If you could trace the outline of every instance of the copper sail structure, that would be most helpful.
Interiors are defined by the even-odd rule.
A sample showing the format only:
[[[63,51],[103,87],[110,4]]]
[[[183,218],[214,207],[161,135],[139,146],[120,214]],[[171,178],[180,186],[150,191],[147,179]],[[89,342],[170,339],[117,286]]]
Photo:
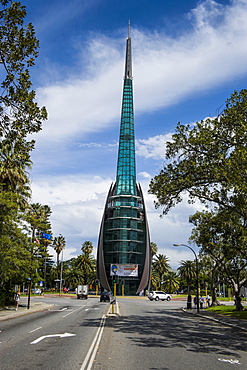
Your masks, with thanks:
[[[123,292],[128,295],[137,294],[148,287],[150,275],[150,268],[151,260],[149,232],[145,207],[143,196],[140,184],[136,183],[135,147],[134,124],[133,95],[132,61],[131,48],[130,25],[129,27],[126,48],[125,70],[123,92],[121,118],[116,182],[111,185],[107,198],[99,234],[97,257],[97,270],[98,278],[102,287],[107,290],[113,290],[113,284],[116,284],[117,295]]]

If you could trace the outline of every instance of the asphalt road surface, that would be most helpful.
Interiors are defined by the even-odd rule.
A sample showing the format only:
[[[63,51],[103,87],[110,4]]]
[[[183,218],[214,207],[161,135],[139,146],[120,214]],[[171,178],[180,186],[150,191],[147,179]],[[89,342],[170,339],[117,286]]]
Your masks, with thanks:
[[[240,330],[218,324],[209,320],[185,313],[180,308],[186,303],[172,301],[168,302],[131,299],[124,299],[118,298],[121,317],[107,319],[98,352],[92,367],[93,370],[142,370],[146,369],[165,370],[185,370],[189,369],[198,370],[204,370],[247,369],[247,333]]]
[[[107,309],[108,304],[99,302],[98,298],[90,298],[87,300],[80,300],[69,298],[54,298],[46,299],[42,298],[43,301],[54,303],[57,305],[48,311],[39,312],[9,320],[0,322],[0,370],[28,370],[39,369],[50,370],[54,369],[59,370],[81,370],[83,362],[93,341],[101,322],[103,316]]]
[[[247,333],[243,331],[185,313],[180,309],[187,303],[179,301],[150,301],[146,298],[117,298],[120,311],[120,317],[112,316],[106,317],[109,303],[100,303],[98,298],[90,298],[86,300],[79,300],[69,297],[61,298],[41,298],[47,303],[55,303],[54,307],[48,311],[39,312],[0,322],[0,370],[34,370],[38,369],[51,370],[140,370],[151,369],[162,370],[166,369],[173,370],[203,370],[247,369]]]

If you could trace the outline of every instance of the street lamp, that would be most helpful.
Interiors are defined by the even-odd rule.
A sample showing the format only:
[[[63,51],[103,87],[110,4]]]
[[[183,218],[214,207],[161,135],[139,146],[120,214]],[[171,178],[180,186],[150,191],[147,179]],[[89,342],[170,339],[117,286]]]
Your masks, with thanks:
[[[197,294],[197,313],[199,313],[199,274],[198,259],[195,251],[190,246],[183,244],[174,244],[172,245],[176,247],[181,246],[183,246],[189,248],[193,253],[195,257],[196,269],[196,278]]]
[[[63,276],[63,248],[62,250],[62,259],[60,263],[60,277],[59,292],[59,296],[61,297],[62,284]]]

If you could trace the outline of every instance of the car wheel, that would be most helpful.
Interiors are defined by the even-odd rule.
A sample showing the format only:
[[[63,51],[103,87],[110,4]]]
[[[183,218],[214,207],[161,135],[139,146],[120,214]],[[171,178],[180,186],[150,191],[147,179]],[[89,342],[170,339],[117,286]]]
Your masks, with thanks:
[[[170,301],[171,298],[169,297],[167,297],[167,301]]]
[[[149,298],[151,302],[152,300],[153,302],[153,299]]]
[[[155,300],[158,301],[159,299],[159,297],[156,297]]]

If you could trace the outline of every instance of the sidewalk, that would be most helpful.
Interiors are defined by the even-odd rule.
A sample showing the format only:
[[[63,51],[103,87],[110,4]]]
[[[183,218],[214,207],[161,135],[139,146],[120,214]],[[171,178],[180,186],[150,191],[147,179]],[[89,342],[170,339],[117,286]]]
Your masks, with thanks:
[[[29,314],[40,311],[48,310],[56,305],[51,304],[47,304],[42,302],[36,301],[38,302],[31,302],[31,305],[29,309],[27,309],[27,305],[25,304],[20,304],[20,305],[17,311],[16,311],[14,306],[6,307],[2,309],[0,309],[0,321],[14,318]]]
[[[247,320],[231,317],[225,315],[221,315],[213,312],[206,309],[200,309],[199,314],[197,313],[197,309],[194,308],[189,310],[184,308],[182,310],[187,313],[193,315],[201,317],[227,326],[230,326],[237,329],[245,331],[247,334]]]

